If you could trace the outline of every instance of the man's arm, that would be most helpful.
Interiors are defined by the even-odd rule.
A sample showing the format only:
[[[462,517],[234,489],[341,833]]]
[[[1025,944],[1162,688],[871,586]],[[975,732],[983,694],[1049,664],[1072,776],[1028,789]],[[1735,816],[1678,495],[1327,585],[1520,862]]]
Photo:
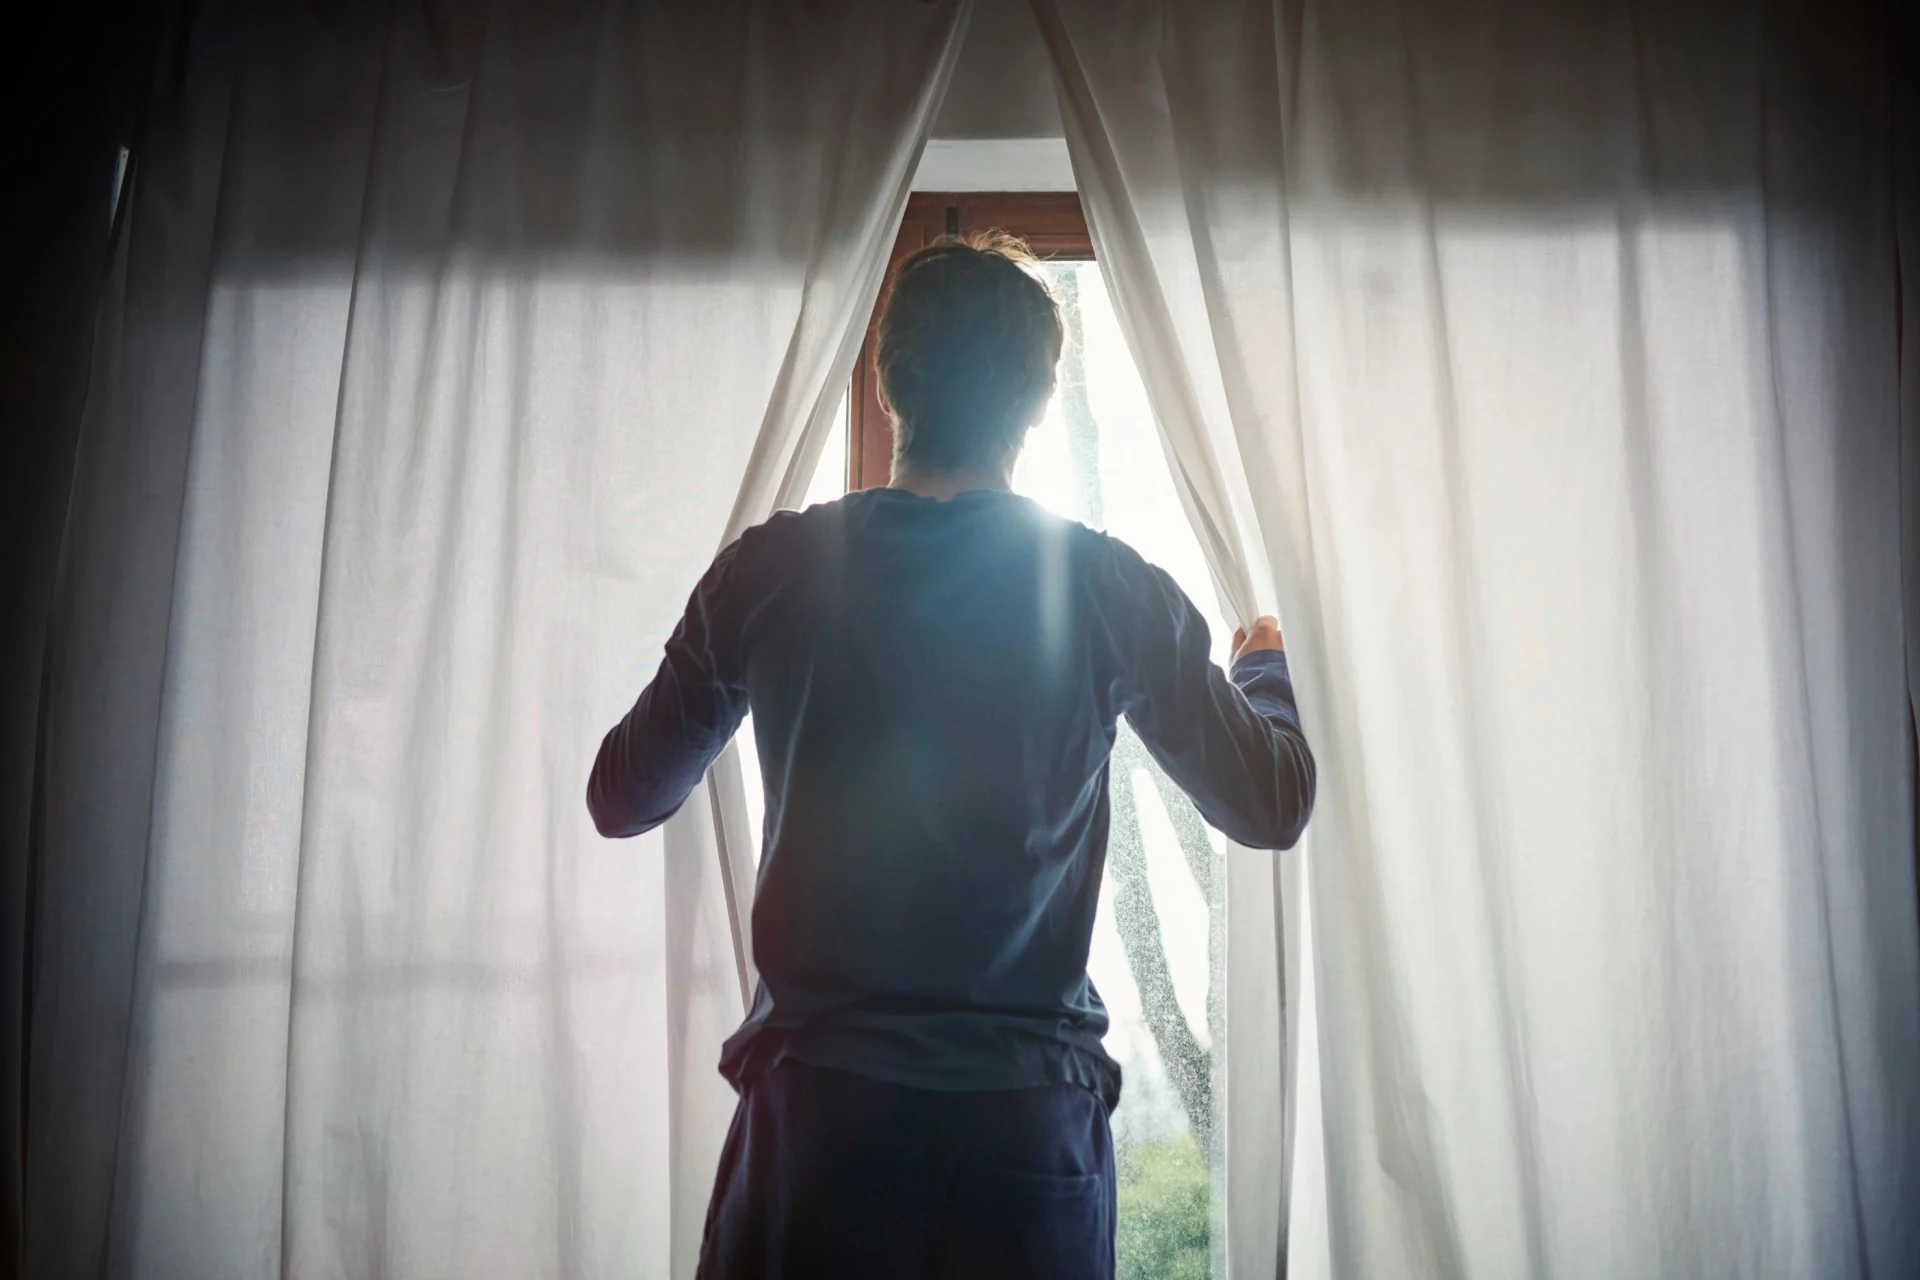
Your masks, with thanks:
[[[1148,750],[1212,825],[1240,844],[1256,848],[1287,849],[1297,843],[1311,813],[1316,787],[1316,765],[1300,724],[1277,624],[1262,618],[1251,636],[1237,635],[1232,679],[1211,661],[1208,627],[1196,608],[1167,574],[1143,562],[1148,582],[1139,593],[1134,628],[1132,696],[1124,710]]]
[[[657,674],[622,721],[603,740],[588,783],[587,804],[599,833],[609,837],[630,837],[656,828],[679,809],[738,727],[749,707],[738,658],[739,629],[729,607],[739,543],[724,549],[693,592],[684,615],[668,642]]]

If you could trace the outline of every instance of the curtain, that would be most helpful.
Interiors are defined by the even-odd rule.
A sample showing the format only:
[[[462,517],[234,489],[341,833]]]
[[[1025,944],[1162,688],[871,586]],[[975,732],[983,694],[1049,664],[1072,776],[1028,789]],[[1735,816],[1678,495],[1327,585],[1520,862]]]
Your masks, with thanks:
[[[1377,1276],[1904,1276],[1920,1273],[1920,992],[1901,562],[1899,327],[1894,190],[1913,176],[1895,141],[1892,6],[1198,2],[1036,0],[1096,247],[1229,610],[1279,607],[1323,784],[1306,843],[1319,1072],[1324,1148],[1299,1148],[1300,1197],[1324,1189],[1325,1217],[1286,1235],[1289,1145],[1274,1142],[1271,1098],[1296,1050],[1275,1004],[1233,1003],[1227,1116],[1230,1273]],[[1230,989],[1281,990],[1288,901],[1247,904],[1276,877],[1269,862],[1235,851]]]
[[[593,749],[649,676],[688,591],[722,541],[793,492],[841,395],[968,3],[353,4],[194,6],[161,52],[109,270],[48,649],[31,916],[26,1128],[26,1274],[541,1276],[689,1275],[732,1095],[716,1071],[718,1043],[741,1016],[746,957],[733,942],[723,836],[741,824],[737,781],[693,802],[662,831],[624,845],[597,839],[582,801]]]

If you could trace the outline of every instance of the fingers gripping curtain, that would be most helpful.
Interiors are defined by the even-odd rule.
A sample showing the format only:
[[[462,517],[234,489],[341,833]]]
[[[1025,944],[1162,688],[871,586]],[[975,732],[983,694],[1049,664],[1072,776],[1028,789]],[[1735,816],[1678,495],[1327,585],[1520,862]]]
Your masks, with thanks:
[[[647,679],[688,590],[722,541],[796,491],[848,369],[968,5],[204,5],[165,54],[103,314],[49,661],[27,1118],[27,1274],[689,1275],[731,1097],[714,1064],[742,1002],[715,817],[731,836],[741,805],[698,798],[661,832],[626,845],[598,840],[581,801],[597,738]]]
[[[1281,611],[1322,783],[1308,844],[1319,1058],[1325,1151],[1300,1151],[1302,1194],[1324,1158],[1326,1217],[1283,1239],[1287,1171],[1279,1154],[1249,1150],[1228,1093],[1228,1254],[1234,1275],[1270,1275],[1276,1250],[1343,1275],[1905,1275],[1920,1267],[1913,1215],[1920,1173],[1913,806],[1901,628],[1898,361],[1885,11],[1882,7],[1137,3],[1037,0],[1088,219],[1165,435],[1233,610],[1270,590]],[[1279,1038],[1246,1008],[1228,1027],[1236,1076]],[[1229,993],[1279,950],[1233,944]]]

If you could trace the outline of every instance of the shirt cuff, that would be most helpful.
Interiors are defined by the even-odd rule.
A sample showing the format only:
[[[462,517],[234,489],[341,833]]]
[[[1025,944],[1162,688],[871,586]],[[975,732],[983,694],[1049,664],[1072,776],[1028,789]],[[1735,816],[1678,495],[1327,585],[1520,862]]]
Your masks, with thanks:
[[[1255,650],[1244,655],[1231,666],[1231,674],[1236,684],[1244,683],[1264,673],[1272,672],[1284,677],[1290,677],[1285,651],[1275,650]]]

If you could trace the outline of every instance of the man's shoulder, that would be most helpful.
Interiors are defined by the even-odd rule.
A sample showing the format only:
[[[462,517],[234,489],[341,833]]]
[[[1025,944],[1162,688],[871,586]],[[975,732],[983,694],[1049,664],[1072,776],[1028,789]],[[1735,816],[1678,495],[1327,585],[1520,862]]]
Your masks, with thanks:
[[[1065,538],[1070,549],[1079,556],[1124,562],[1128,567],[1147,565],[1143,557],[1122,539],[1071,517],[1059,513],[1034,499],[1010,494],[1018,510],[1043,536],[1047,534]]]
[[[729,547],[737,562],[739,575],[756,583],[757,590],[787,581],[807,566],[833,562],[843,555],[850,533],[862,523],[858,510],[867,491],[862,490],[797,509],[782,509],[744,530]]]
[[[834,503],[820,503],[801,509],[784,509],[775,511],[764,520],[745,529],[736,542],[740,555],[755,558],[787,547],[819,527],[823,520],[833,518],[826,510]]]
[[[1043,542],[1049,537],[1064,539],[1069,574],[1108,616],[1162,607],[1169,594],[1181,591],[1172,576],[1118,536],[1057,513],[1037,503],[1029,503]]]
[[[1055,516],[1055,520],[1066,529],[1070,547],[1083,568],[1109,573],[1131,582],[1158,575],[1161,571],[1126,541],[1115,535],[1068,518]]]
[[[781,509],[743,532],[738,542],[741,556],[756,559],[795,553],[826,535],[844,536],[850,524],[861,524],[862,507],[886,500],[879,490],[859,490],[800,509]],[[1125,540],[1063,515],[1023,495],[994,494],[1015,524],[1027,526],[1040,538],[1064,538],[1071,559],[1084,568],[1102,569],[1131,579],[1160,572]]]

